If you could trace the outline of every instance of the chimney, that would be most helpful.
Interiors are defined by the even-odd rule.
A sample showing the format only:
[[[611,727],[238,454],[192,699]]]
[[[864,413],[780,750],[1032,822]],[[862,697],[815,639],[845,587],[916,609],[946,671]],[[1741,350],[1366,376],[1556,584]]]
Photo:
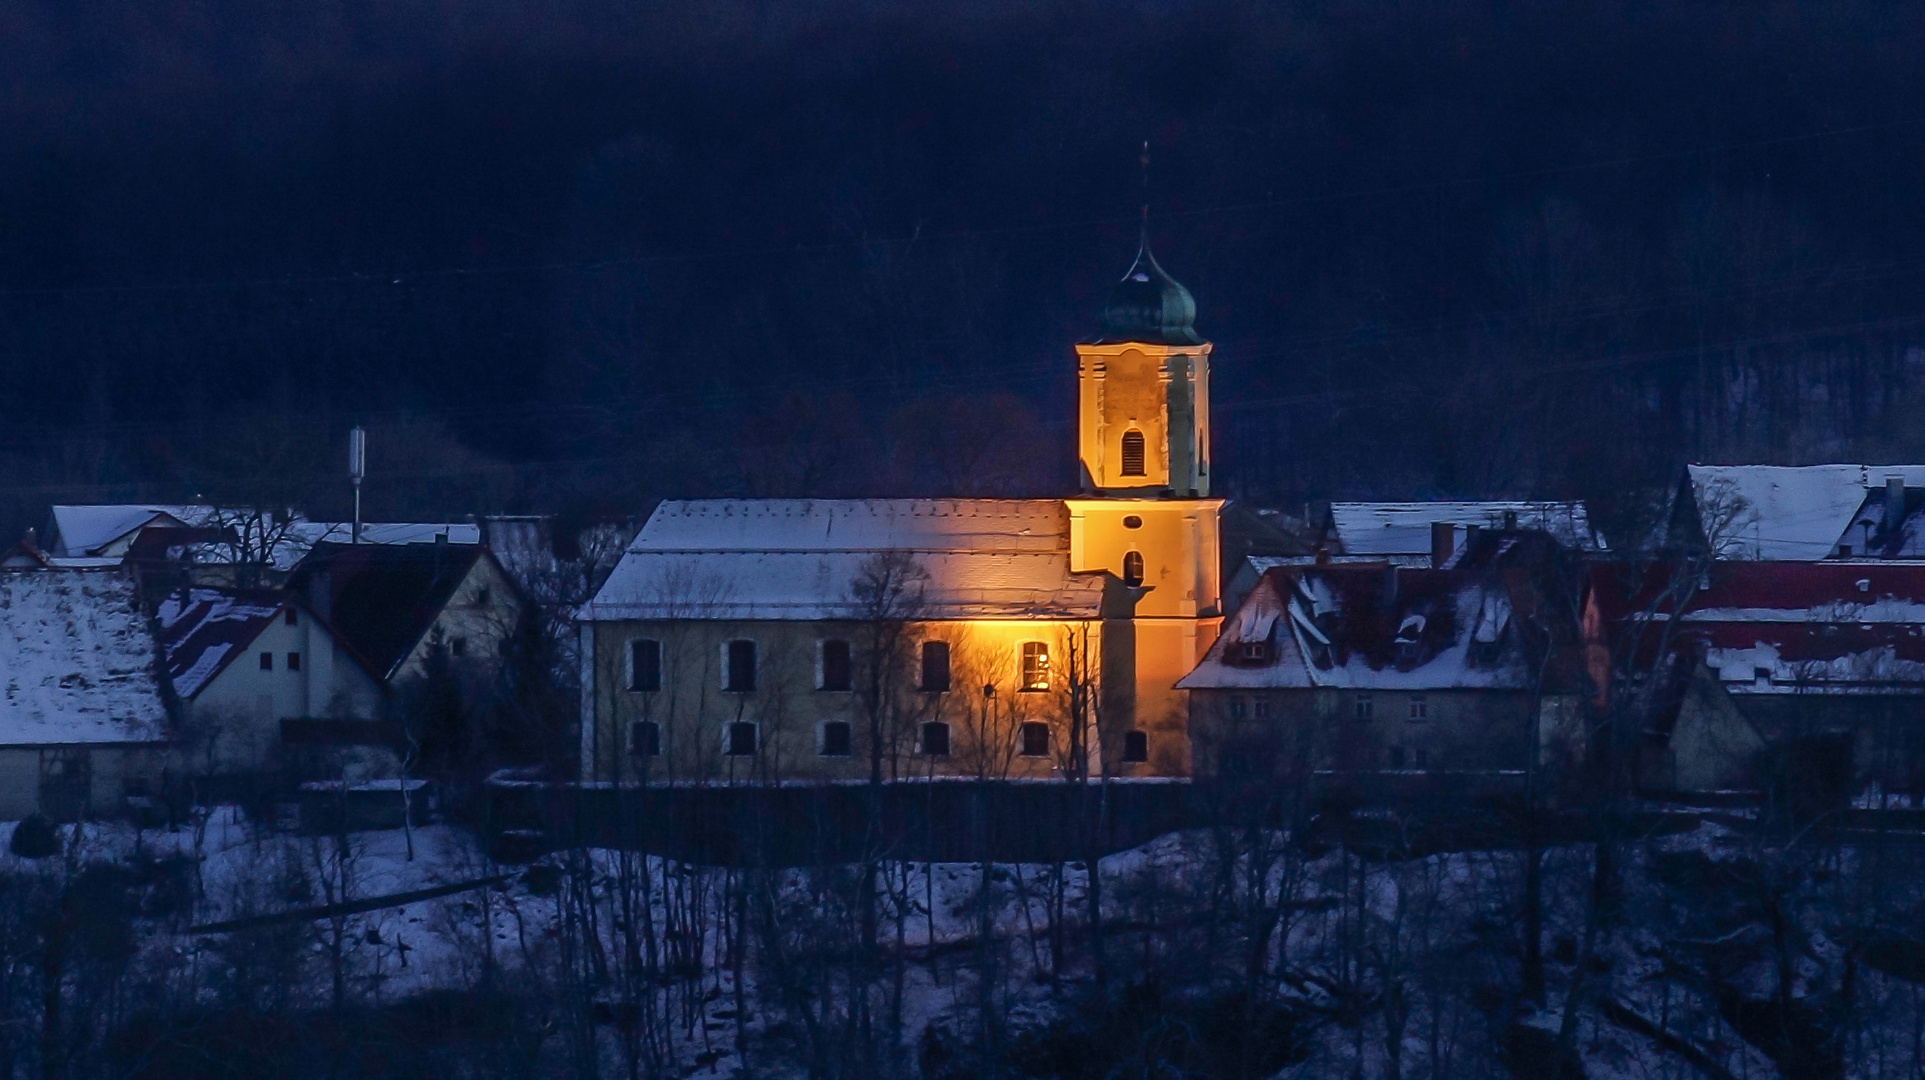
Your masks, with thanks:
[[[319,618],[325,621],[331,620],[331,570],[323,564],[318,566],[308,579],[308,607]]]
[[[1481,537],[1482,526],[1475,524],[1468,524],[1465,531],[1464,548],[1467,558],[1471,555],[1473,549]]]
[[[1503,514],[1503,526],[1506,531],[1513,531],[1517,529],[1518,525],[1518,513],[1514,510],[1506,510]]]
[[[23,543],[29,548],[37,548],[37,530],[32,527],[27,527],[24,532]]]
[[[1386,610],[1394,609],[1398,601],[1399,593],[1399,568],[1393,563],[1386,566],[1384,574],[1383,589],[1383,605]]]
[[[1896,538],[1905,514],[1905,498],[1904,481],[1902,476],[1887,476],[1885,482],[1884,514],[1883,531],[1888,538]]]
[[[1431,564],[1433,568],[1442,568],[1448,561],[1455,549],[1455,523],[1439,521],[1430,523],[1430,538]]]

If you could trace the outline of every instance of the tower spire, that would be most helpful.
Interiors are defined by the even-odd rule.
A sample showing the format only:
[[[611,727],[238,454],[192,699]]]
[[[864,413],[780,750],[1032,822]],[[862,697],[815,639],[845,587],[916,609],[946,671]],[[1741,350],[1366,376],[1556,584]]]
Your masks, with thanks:
[[[1148,227],[1150,208],[1150,145],[1147,139],[1143,141],[1140,158],[1142,187],[1142,196],[1140,234],[1140,249],[1148,251]]]

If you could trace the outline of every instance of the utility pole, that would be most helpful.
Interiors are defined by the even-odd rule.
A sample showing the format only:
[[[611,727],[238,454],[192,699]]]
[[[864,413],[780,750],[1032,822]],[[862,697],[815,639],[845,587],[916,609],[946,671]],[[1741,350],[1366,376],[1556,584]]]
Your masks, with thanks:
[[[361,487],[365,472],[366,456],[366,432],[361,426],[357,425],[350,431],[349,448],[349,468],[354,497],[353,521],[351,543],[358,545],[361,541],[362,514],[361,509]]]

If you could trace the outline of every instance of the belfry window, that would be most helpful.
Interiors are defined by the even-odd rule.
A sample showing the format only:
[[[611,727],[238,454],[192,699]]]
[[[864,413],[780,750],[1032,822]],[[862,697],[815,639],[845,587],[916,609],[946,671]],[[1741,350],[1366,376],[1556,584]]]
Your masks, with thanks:
[[[1140,477],[1146,475],[1145,466],[1145,440],[1141,430],[1131,429],[1122,434],[1121,445],[1121,464],[1120,475]]]
[[[1123,560],[1123,571],[1122,576],[1125,584],[1131,586],[1140,586],[1144,579],[1144,559],[1140,552],[1133,550],[1125,553]]]

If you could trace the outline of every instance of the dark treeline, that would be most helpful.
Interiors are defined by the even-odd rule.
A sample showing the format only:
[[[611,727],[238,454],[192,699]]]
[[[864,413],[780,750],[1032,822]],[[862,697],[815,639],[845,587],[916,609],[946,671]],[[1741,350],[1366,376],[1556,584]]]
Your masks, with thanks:
[[[1103,290],[1131,257],[1146,138],[1158,254],[1199,297],[1199,327],[1216,342],[1218,472],[1232,492],[1282,504],[1332,496],[1592,495],[1659,480],[1682,459],[1917,458],[1920,310],[1925,18],[1907,6],[1564,2],[1058,3],[609,4],[466,1],[377,5],[15,5],[0,36],[0,423],[7,466],[0,524],[37,524],[51,500],[284,496],[338,514],[342,431],[357,418],[374,431],[370,516],[432,516],[496,509],[627,511],[666,494],[1047,493],[1071,486],[1071,341],[1088,332]]]

